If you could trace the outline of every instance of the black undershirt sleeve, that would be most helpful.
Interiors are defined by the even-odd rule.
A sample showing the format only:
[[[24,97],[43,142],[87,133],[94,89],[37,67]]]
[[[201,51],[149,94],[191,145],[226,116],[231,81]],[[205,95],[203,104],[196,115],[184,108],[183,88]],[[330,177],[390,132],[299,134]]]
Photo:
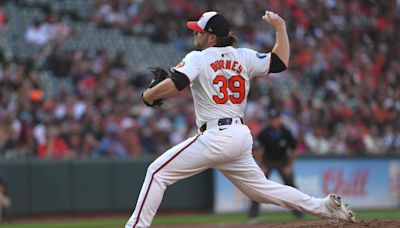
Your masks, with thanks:
[[[190,84],[190,81],[186,75],[177,71],[174,71],[171,76],[171,78],[178,90],[181,91],[185,88]]]
[[[284,71],[287,68],[283,62],[276,54],[272,52],[271,55],[271,59],[270,68],[268,73],[276,73]]]

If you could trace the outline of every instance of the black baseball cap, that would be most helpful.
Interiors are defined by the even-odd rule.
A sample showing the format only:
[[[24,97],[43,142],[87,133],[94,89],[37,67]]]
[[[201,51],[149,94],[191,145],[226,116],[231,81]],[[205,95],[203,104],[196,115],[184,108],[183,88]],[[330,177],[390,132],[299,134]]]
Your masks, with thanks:
[[[227,20],[226,18],[214,11],[210,11],[202,14],[202,15],[198,21],[190,21],[186,24],[188,28],[194,31],[201,32],[206,32],[217,35],[217,36],[222,37],[226,37],[229,35],[230,29],[230,24]]]
[[[277,109],[273,108],[269,108],[268,111],[268,117],[271,118],[275,118],[280,116],[280,113]]]

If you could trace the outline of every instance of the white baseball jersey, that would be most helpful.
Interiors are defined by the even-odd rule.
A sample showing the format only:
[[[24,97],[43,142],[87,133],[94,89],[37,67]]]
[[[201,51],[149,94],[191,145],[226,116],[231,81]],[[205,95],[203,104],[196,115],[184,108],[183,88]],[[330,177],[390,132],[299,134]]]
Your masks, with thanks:
[[[191,82],[191,89],[194,101],[196,116],[196,123],[199,128],[206,122],[213,119],[217,119],[229,117],[243,117],[247,101],[247,97],[250,87],[249,81],[252,77],[264,75],[268,73],[270,65],[270,54],[261,53],[245,48],[237,48],[229,47],[211,47],[201,51],[193,51],[186,55],[182,62],[175,68],[175,70],[186,75]]]

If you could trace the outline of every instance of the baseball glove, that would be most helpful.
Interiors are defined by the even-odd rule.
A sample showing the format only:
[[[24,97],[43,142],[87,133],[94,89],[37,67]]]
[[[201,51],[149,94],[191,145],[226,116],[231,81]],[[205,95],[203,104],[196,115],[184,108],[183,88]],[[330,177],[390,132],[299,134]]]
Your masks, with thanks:
[[[170,70],[160,67],[152,67],[154,68],[149,68],[151,71],[153,75],[153,78],[150,83],[148,87],[148,89],[152,88],[164,80],[170,77],[171,73]],[[153,108],[157,108],[161,106],[163,103],[163,99],[160,99],[154,100],[152,104],[150,104],[143,99],[144,103],[149,107]]]

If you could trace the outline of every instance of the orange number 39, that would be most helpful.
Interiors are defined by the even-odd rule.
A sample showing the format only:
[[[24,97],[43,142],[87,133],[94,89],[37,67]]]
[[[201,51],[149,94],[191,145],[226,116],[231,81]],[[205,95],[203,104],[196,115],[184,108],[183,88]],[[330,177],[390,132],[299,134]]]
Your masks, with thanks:
[[[221,81],[222,83],[219,88],[219,92],[223,95],[221,96],[215,95],[212,97],[215,103],[220,104],[225,104],[228,100],[228,99],[234,104],[241,104],[245,97],[245,80],[239,75],[233,76],[227,80],[224,76],[220,75],[219,75],[213,79],[213,84],[219,84]],[[230,95],[228,95],[228,91],[227,89],[234,93],[234,94]],[[233,95],[237,94],[237,96]]]

